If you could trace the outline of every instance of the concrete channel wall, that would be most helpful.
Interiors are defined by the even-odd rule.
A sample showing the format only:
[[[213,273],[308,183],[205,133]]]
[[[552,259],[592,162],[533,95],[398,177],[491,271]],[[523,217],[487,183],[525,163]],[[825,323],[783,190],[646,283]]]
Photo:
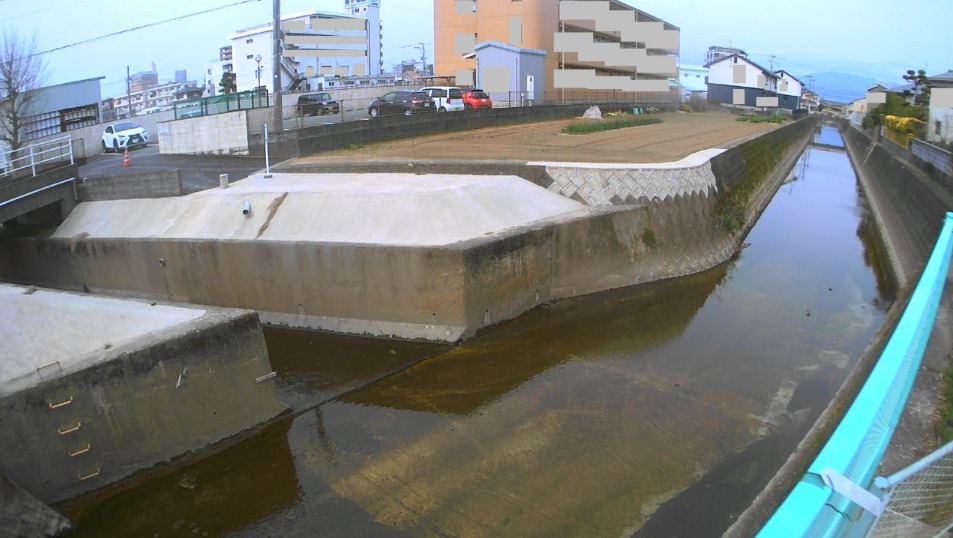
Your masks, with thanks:
[[[915,173],[915,169],[856,128],[844,126],[841,130],[847,150],[855,169],[862,180],[864,188],[876,216],[900,284],[906,286],[915,280],[931,252],[947,211],[942,187],[928,179],[924,175]]]
[[[838,126],[860,184],[869,202],[889,254],[891,264],[901,287],[900,292],[883,325],[833,399],[784,465],[752,504],[736,521],[724,536],[733,537],[754,536],[769,519],[788,493],[795,488],[876,365],[910,298],[911,287],[919,276],[933,249],[948,210],[953,209],[953,199],[936,181],[906,162],[906,158],[885,147],[845,121],[838,121]],[[928,368],[940,373],[946,366],[949,349],[933,350],[933,364]],[[932,392],[920,384],[924,382],[922,370],[912,391]],[[924,407],[936,405],[936,401],[921,399],[917,405]],[[929,340],[931,346],[949,339],[948,335]],[[904,420],[921,413],[904,413]],[[916,447],[905,446],[902,451],[916,451]]]
[[[273,381],[256,382],[271,371],[264,340],[256,313],[208,313],[187,332],[168,339],[147,340],[102,351],[105,359],[91,366],[69,371],[56,363],[38,368],[25,388],[0,395],[0,472],[46,503],[53,503],[95,490],[183,454],[203,448],[277,416],[287,408],[277,399]]]
[[[0,243],[0,275],[14,282],[124,296],[255,309],[265,323],[363,334],[453,342],[550,300],[695,273],[727,260],[795,162],[815,127],[807,118],[746,142],[694,167],[703,167],[704,184],[660,195],[657,186],[672,170],[652,171],[643,191],[596,206],[582,216],[561,217],[446,246],[424,247],[290,241],[257,241],[133,238],[88,238],[12,239]],[[558,190],[545,165],[519,166],[520,175],[544,187]],[[513,171],[513,165],[484,166],[473,163],[448,163],[455,171],[488,173]],[[415,168],[419,171],[441,168],[436,163]],[[725,227],[725,215],[732,216],[732,228]],[[331,172],[322,165],[310,171]],[[598,199],[610,201],[614,198],[604,193]]]

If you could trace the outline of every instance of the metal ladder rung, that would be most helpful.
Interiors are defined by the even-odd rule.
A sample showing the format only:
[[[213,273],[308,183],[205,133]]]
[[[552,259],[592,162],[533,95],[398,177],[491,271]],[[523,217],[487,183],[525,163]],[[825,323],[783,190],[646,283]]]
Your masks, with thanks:
[[[69,405],[73,402],[73,398],[72,396],[68,398],[70,399],[57,403],[48,402],[49,408],[51,410],[63,407]]]
[[[90,451],[91,447],[91,443],[87,443],[85,447],[77,450],[75,451],[69,452],[69,457],[75,457]]]
[[[81,422],[77,422],[75,426],[58,429],[58,435],[65,435],[77,431],[81,428],[82,424]]]

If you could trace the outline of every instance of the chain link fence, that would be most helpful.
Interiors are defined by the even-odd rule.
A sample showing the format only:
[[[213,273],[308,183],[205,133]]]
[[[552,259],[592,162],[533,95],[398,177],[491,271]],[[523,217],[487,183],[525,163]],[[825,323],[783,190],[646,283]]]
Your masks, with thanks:
[[[885,509],[868,534],[872,538],[890,538],[897,537],[910,538],[938,536],[944,534],[953,527],[953,441],[907,468],[887,478],[876,478],[875,485],[884,493]]]

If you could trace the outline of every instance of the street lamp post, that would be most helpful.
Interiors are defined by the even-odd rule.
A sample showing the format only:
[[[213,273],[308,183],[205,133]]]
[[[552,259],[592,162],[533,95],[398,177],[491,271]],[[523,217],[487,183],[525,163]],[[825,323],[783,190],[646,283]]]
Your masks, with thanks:
[[[261,64],[262,56],[259,54],[254,57],[257,65],[256,73],[257,79],[257,83],[256,92],[260,91],[261,85]]]

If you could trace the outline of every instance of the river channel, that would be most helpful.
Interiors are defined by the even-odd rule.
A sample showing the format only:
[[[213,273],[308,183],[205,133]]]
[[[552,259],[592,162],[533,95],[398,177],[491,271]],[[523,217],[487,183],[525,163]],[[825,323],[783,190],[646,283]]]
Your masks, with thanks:
[[[719,536],[766,484],[825,406],[882,323],[896,293],[881,242],[845,151],[809,146],[745,240],[745,246],[730,262],[688,277],[565,300],[542,306],[454,347],[268,329],[266,338],[280,393],[296,414],[201,461],[170,467],[131,484],[57,506],[79,525],[73,536],[621,536]],[[842,145],[835,128],[824,126],[815,137],[826,145]]]

